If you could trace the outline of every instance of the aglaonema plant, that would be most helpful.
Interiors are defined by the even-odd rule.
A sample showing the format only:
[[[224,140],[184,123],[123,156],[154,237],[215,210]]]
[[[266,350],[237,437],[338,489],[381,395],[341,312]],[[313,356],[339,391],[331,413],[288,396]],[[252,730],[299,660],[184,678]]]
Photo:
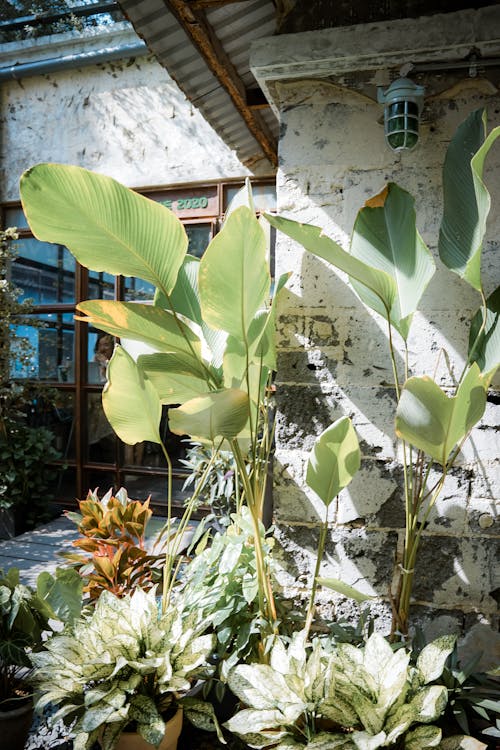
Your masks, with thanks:
[[[386,320],[389,351],[397,400],[395,428],[402,449],[404,477],[405,527],[404,548],[397,567],[399,580],[391,595],[393,615],[392,635],[407,636],[411,596],[421,535],[450,470],[471,430],[484,414],[488,386],[500,360],[500,288],[486,299],[481,272],[481,253],[491,199],[482,178],[485,157],[500,131],[497,127],[487,135],[485,111],[476,110],[463,123],[450,143],[443,169],[444,209],[439,239],[439,252],[442,262],[476,290],[482,304],[471,323],[467,363],[453,388],[442,388],[429,376],[409,376],[408,340],[413,316],[435,269],[434,259],[417,231],[413,197],[392,182],[361,209],[355,221],[349,252],[324,234],[320,228],[277,216],[266,216],[272,225],[304,246],[307,250],[348,274],[351,285],[364,303]],[[403,340],[404,372],[398,372],[395,339],[396,334]],[[441,467],[439,478],[433,485],[430,481],[431,469],[436,464]]]
[[[114,180],[74,166],[41,163],[23,174],[20,188],[24,211],[34,235],[41,240],[66,245],[80,263],[92,270],[137,277],[154,284],[156,292],[153,304],[98,300],[78,304],[79,318],[120,339],[109,364],[102,406],[119,439],[128,444],[149,441],[161,445],[169,469],[167,525],[171,525],[171,461],[159,433],[162,407],[167,405],[170,431],[209,446],[215,459],[218,449],[229,448],[233,453],[242,486],[241,501],[247,505],[255,530],[254,538],[259,607],[271,633],[275,627],[276,612],[266,557],[263,550],[260,531],[273,430],[268,411],[268,391],[275,364],[274,333],[275,301],[288,276],[278,279],[271,302],[271,282],[265,235],[251,205],[240,205],[229,213],[220,232],[210,243],[200,261],[187,253],[188,239],[182,223],[170,210],[130,190]],[[198,494],[211,468],[210,461],[180,522],[175,541],[169,544],[164,585],[165,607],[175,579],[177,553]],[[130,341],[148,345],[150,353],[132,357]]]

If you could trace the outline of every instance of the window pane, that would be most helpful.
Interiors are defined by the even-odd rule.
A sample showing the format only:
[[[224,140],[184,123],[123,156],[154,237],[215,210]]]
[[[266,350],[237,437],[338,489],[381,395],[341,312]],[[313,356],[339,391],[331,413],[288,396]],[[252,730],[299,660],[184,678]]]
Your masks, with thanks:
[[[75,360],[74,341],[74,319],[72,313],[51,313],[42,315],[30,316],[31,320],[25,324],[20,324],[13,327],[15,336],[20,337],[29,348],[25,357],[20,356],[22,345],[12,352],[11,378],[35,378],[41,380],[54,380],[60,382],[74,382],[74,364]]]
[[[12,267],[12,280],[22,291],[19,300],[32,299],[34,304],[72,303],[75,298],[75,271],[76,263],[73,257],[65,247],[48,243],[43,243],[31,238],[24,238],[16,241],[18,256]]]
[[[124,280],[124,297],[125,301],[133,301],[144,302],[153,300],[155,292],[155,287],[151,283],[135,277],[126,277]]]
[[[156,468],[167,468],[167,463],[160,445],[150,442],[144,441],[131,446],[122,444],[123,452],[123,464],[127,466]],[[174,467],[178,468],[182,468],[181,459],[185,458],[187,445],[182,438],[172,433],[168,428],[168,409],[164,406],[160,427],[160,435],[163,442]]]
[[[111,487],[114,493],[120,488],[116,486],[116,472],[109,470],[89,469],[84,472],[83,479],[84,497],[79,499],[84,499],[87,495],[89,490],[95,490],[96,488],[99,490],[98,494],[101,498]]]
[[[67,504],[70,504],[74,509],[76,486],[76,469],[73,467],[68,467],[64,469],[62,466],[57,466],[56,475],[51,486],[49,491],[57,501]]]
[[[125,474],[123,483],[130,497],[137,500],[144,501],[147,497],[151,496],[151,503],[156,506],[155,515],[166,515],[168,499],[167,476],[141,476],[130,474]],[[184,478],[180,477],[173,477],[172,488],[172,501],[173,515],[178,516],[182,515],[184,502],[190,495],[189,491],[183,491]]]
[[[113,300],[115,297],[115,278],[113,275],[103,272],[89,271],[88,288],[88,299],[100,299]]]
[[[115,338],[109,334],[95,328],[89,326],[87,330],[88,334],[87,355],[87,382],[94,384],[101,384],[105,383],[107,378],[106,373],[107,365],[113,353],[115,342]]]
[[[60,454],[62,459],[75,458],[74,411],[74,394],[59,390],[54,399],[47,399],[37,396],[33,401],[31,406],[30,425],[37,427],[45,427],[51,431],[54,437],[53,444],[55,448]]]
[[[190,225],[185,225],[185,229],[189,240],[188,253],[196,257],[201,258],[211,239],[211,224],[192,224]]]
[[[12,208],[6,208],[4,211],[4,215],[5,219],[4,223],[5,227],[15,227],[19,229],[28,229],[28,224],[22,208],[20,207],[14,207]]]
[[[255,208],[257,212],[272,211],[276,211],[276,188],[274,184],[270,184],[268,185],[252,185],[252,191]],[[224,192],[224,211],[228,208],[230,203],[241,188],[241,186],[228,186]]]
[[[87,460],[98,463],[114,464],[116,460],[116,439],[115,434],[105,415],[102,404],[102,396],[101,392],[87,394],[87,407],[86,411],[87,419]]]

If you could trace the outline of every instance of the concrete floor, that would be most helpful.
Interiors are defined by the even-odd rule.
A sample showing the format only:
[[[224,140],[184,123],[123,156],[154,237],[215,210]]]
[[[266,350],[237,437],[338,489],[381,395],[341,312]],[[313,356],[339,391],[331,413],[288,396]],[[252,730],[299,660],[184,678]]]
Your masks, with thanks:
[[[60,552],[74,550],[71,542],[80,536],[73,522],[62,516],[33,530],[8,540],[0,541],[0,568],[5,570],[11,567],[17,567],[20,571],[20,577],[23,583],[33,586],[39,573],[45,571],[54,572],[56,568],[66,564],[64,558],[60,557]],[[166,521],[162,517],[153,518],[149,522],[147,528],[147,539],[152,540]],[[189,541],[192,531],[187,533],[185,543]],[[194,526],[197,522],[193,522],[189,525]]]

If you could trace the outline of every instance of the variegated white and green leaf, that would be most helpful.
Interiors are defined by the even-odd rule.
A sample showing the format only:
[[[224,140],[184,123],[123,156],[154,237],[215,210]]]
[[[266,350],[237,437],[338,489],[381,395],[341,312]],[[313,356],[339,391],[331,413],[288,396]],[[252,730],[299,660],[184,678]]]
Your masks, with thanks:
[[[418,672],[423,684],[427,684],[436,680],[441,676],[447,659],[452,652],[456,642],[456,635],[443,635],[425,646],[419,655],[416,664]]]

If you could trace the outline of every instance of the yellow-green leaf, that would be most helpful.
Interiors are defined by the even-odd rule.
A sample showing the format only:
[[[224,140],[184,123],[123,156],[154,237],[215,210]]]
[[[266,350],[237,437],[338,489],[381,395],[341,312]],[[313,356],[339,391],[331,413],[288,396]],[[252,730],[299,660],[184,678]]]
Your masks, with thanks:
[[[183,225],[169,209],[125,187],[114,179],[75,166],[43,163],[32,167],[23,174],[20,185],[21,199],[28,222],[35,236],[40,240],[66,245],[81,264],[93,270],[140,277],[169,294],[175,285],[178,271],[186,253],[188,241]]]
[[[248,395],[243,391],[235,389],[226,389],[192,399],[176,409],[169,409],[169,426],[171,431],[180,435],[188,435],[194,440],[208,441],[213,442],[221,438],[229,440],[233,439],[242,431],[246,424],[249,412],[249,404]]]
[[[455,396],[450,397],[428,376],[410,378],[404,385],[396,414],[396,432],[399,437],[423,451],[444,466],[455,446],[459,445],[483,415],[486,402],[486,385],[477,365],[473,363],[459,386]]]
[[[143,374],[134,361],[121,346],[117,346],[108,366],[108,381],[103,391],[103,407],[107,418],[120,439],[124,442],[131,445],[143,441],[150,441],[156,443],[161,443],[159,428],[161,416],[161,402],[155,388]]]
[[[316,440],[308,461],[306,480],[307,485],[314,490],[327,507],[339,492],[350,483],[360,466],[360,453],[358,440],[350,419],[346,417],[342,417],[327,428]]]

